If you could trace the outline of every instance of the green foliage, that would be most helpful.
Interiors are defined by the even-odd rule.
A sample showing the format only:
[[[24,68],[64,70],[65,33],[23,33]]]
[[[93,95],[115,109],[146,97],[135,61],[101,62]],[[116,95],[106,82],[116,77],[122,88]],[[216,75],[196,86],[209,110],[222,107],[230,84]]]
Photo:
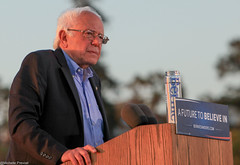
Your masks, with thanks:
[[[8,105],[8,101],[9,89],[5,87],[2,87],[2,85],[0,85],[0,118],[0,161],[3,160],[5,160],[8,148],[9,138],[8,128],[7,121]]]
[[[1,138],[0,141],[0,161],[5,160],[7,155],[9,143],[9,141],[5,141],[3,142]]]
[[[216,68],[220,78],[222,78],[227,75],[231,75],[234,73],[240,72],[240,40],[234,40],[229,44],[230,50],[230,52],[224,56],[219,59],[217,63]],[[218,98],[209,98],[211,101],[222,104],[226,104],[233,107],[239,111],[240,111],[240,86],[236,87],[230,87],[226,88],[226,91],[223,96],[221,96]]]
[[[232,40],[234,41],[230,42],[230,50],[229,54],[226,55],[219,59],[217,63],[217,70],[220,77],[222,77],[226,75],[226,74],[235,73],[240,71],[240,40]]]

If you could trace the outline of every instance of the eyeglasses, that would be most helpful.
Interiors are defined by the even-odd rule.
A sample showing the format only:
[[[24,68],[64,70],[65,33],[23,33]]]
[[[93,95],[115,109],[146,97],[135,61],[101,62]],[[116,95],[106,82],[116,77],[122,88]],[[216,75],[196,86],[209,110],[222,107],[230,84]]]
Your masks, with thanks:
[[[74,31],[81,32],[85,38],[87,38],[92,41],[97,37],[100,39],[102,44],[106,44],[109,40],[110,39],[106,36],[100,33],[97,33],[96,31],[88,29],[86,30],[69,29],[66,30],[70,31]]]

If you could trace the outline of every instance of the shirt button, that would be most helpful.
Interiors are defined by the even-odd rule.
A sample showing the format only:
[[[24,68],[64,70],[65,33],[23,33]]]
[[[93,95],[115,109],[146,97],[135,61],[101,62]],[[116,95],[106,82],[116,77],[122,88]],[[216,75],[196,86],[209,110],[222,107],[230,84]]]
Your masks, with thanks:
[[[82,70],[79,69],[76,71],[80,72]]]

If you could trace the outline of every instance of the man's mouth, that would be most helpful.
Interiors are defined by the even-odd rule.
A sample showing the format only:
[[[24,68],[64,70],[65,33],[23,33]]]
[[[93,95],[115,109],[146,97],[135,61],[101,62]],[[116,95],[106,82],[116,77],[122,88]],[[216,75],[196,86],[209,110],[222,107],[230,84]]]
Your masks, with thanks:
[[[100,54],[96,51],[89,51],[87,52],[92,53],[97,55]]]

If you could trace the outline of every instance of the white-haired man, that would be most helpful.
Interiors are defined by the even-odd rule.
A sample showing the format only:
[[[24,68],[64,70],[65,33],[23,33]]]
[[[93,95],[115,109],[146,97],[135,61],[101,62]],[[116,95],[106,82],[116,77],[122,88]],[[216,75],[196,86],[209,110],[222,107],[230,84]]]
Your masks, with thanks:
[[[11,139],[7,161],[27,162],[30,164],[55,164],[70,161],[74,164],[91,164],[89,152],[96,153],[95,147],[109,140],[109,131],[105,112],[101,96],[101,86],[99,78],[91,67],[96,64],[100,57],[102,44],[106,44],[108,39],[104,34],[104,27],[100,16],[88,6],[83,8],[76,8],[66,11],[59,17],[57,31],[54,46],[55,50],[42,50],[33,52],[26,56],[19,71],[14,79],[10,90],[9,127]]]

